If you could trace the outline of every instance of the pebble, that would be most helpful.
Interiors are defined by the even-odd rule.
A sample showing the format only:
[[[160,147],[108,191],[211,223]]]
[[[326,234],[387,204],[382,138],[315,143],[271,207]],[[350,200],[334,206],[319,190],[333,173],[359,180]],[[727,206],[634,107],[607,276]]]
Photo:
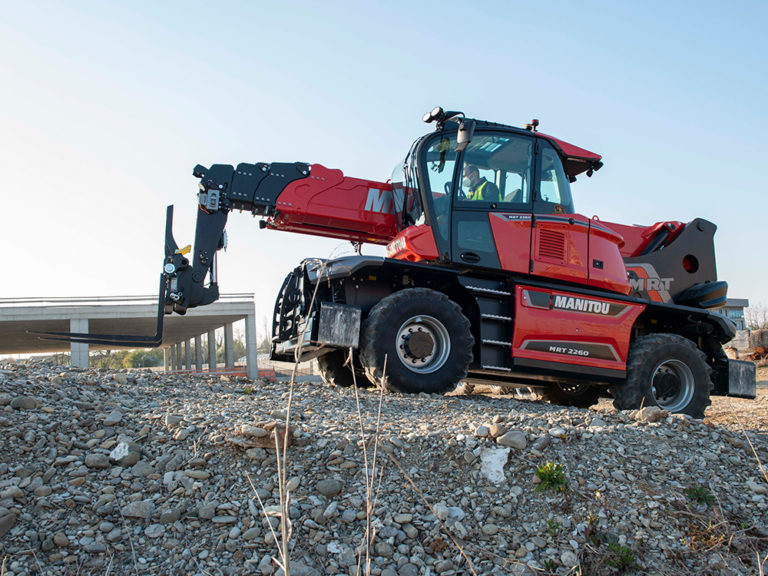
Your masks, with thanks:
[[[341,492],[343,485],[339,480],[331,478],[320,480],[316,485],[316,490],[324,496],[329,498],[337,495]]]
[[[497,443],[503,446],[510,447],[520,450],[526,449],[527,443],[527,439],[525,433],[517,430],[509,431],[496,439]]]

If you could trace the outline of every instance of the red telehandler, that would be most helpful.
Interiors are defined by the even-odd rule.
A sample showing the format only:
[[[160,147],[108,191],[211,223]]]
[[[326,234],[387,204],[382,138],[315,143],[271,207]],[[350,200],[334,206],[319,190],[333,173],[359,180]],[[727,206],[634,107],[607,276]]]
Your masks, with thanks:
[[[524,129],[470,118],[438,107],[423,117],[437,129],[415,141],[387,183],[353,178],[318,164],[286,163],[196,166],[199,205],[194,248],[189,259],[172,236],[172,206],[168,208],[164,268],[161,278],[156,335],[146,337],[76,333],[46,333],[47,338],[126,346],[160,346],[163,315],[211,303],[219,297],[215,255],[225,244],[225,226],[229,212],[240,209],[262,217],[259,227],[387,246],[387,258],[358,255],[330,260],[306,259],[285,278],[273,311],[272,358],[291,361],[317,358],[324,380],[344,386],[353,384],[353,371],[375,383],[386,370],[388,389],[408,393],[446,393],[462,381],[537,388],[552,401],[586,408],[609,390],[618,410],[654,405],[701,419],[713,393],[755,397],[755,365],[729,360],[721,347],[735,335],[734,324],[716,310],[726,302],[727,283],[717,280],[713,238],[717,226],[700,218],[687,223],[666,220],[647,227],[616,224],[576,214],[570,186],[581,173],[590,176],[603,165],[599,155],[539,132],[536,119]],[[348,348],[354,348],[354,366],[345,364]]]

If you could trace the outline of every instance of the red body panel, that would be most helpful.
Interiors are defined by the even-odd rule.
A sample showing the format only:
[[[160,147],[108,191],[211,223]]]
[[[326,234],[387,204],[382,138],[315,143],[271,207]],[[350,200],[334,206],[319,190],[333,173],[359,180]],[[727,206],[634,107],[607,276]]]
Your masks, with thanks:
[[[503,270],[525,274],[529,273],[530,259],[531,229],[531,214],[505,213],[490,212],[489,216],[492,233],[497,248],[500,264]]]
[[[666,227],[671,233],[668,242],[681,232],[685,226],[682,222],[676,221],[659,222],[649,226],[632,226],[603,221],[600,221],[600,224],[615,231],[624,238],[624,244],[621,248],[621,255],[626,258],[639,255],[657,233]]]
[[[414,262],[425,260],[434,260],[438,258],[439,254],[431,227],[426,225],[410,226],[397,235],[394,240],[387,245],[387,257]]]
[[[397,230],[394,206],[396,202],[389,184],[344,176],[340,170],[332,170],[315,163],[311,169],[311,177],[289,183],[277,199],[277,214],[268,220],[268,227],[287,231],[342,238],[352,241],[387,244],[396,236]]]
[[[587,284],[588,280],[588,245],[589,219],[581,215],[575,214],[567,215],[537,215],[533,235],[532,273],[543,277]]]
[[[614,370],[625,370],[632,326],[639,315],[644,309],[644,305],[618,301],[607,298],[587,297],[559,290],[536,288],[519,285],[515,289],[516,312],[512,350],[512,357]]]
[[[623,238],[617,233],[603,226],[597,220],[592,220],[590,224],[589,241],[589,286],[606,289],[624,294],[630,294],[631,286],[628,280],[626,268],[620,250],[624,243]]]

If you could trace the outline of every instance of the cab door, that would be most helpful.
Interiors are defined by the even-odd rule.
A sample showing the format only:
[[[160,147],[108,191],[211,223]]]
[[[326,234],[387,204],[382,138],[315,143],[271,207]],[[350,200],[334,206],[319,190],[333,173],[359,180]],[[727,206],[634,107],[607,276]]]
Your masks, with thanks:
[[[575,214],[568,180],[563,169],[561,159],[552,146],[545,140],[537,139],[537,175],[533,206],[533,228],[531,252],[531,273],[538,276],[587,284],[588,280],[589,219],[579,214]]]
[[[452,259],[454,263],[524,273],[529,271],[532,215],[532,189],[534,137],[499,131],[476,133],[470,143],[461,155],[459,175],[463,175],[469,167],[477,170],[483,190],[488,193],[478,198],[471,190],[470,182],[463,176],[454,188],[452,229]]]

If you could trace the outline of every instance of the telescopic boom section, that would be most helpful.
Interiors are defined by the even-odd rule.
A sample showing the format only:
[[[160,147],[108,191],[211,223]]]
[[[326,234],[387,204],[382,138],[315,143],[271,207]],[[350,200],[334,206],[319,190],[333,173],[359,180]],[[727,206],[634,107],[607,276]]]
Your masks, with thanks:
[[[369,243],[388,244],[397,234],[396,205],[402,206],[402,199],[397,202],[388,183],[345,177],[341,171],[303,163],[242,163],[236,166],[218,164],[210,167],[196,166],[193,174],[200,179],[199,204],[194,246],[191,263],[180,249],[166,256],[165,271],[168,278],[166,313],[173,311],[183,314],[188,308],[209,304],[219,298],[215,254],[226,245],[224,230],[230,210],[241,210],[265,217],[260,224],[266,228]],[[166,246],[175,246],[175,242],[167,230]]]

